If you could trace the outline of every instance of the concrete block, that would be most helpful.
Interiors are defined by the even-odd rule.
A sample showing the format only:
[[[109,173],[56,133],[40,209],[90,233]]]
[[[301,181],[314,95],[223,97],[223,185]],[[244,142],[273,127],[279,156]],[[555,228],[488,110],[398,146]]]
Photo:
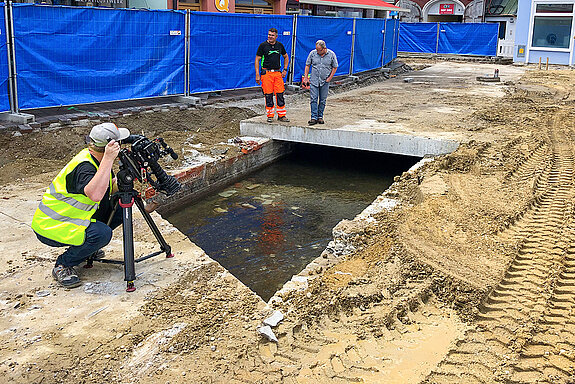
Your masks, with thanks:
[[[297,85],[289,84],[291,85],[287,85],[286,88],[288,91],[297,92],[302,89],[301,88],[301,87]]]
[[[35,120],[35,116],[30,114],[24,113],[17,113],[3,112],[5,113],[0,113],[0,120],[7,121],[19,124],[24,124],[28,123],[36,121]]]
[[[22,125],[18,125],[18,128],[20,132],[25,133],[29,133],[33,131],[32,127],[28,124],[24,124]]]
[[[178,98],[177,96],[177,101],[184,104],[191,106],[197,106],[201,105],[201,99],[200,97],[188,96],[179,96]]]
[[[72,122],[73,121],[69,118],[59,118],[58,121],[61,125],[70,125]]]

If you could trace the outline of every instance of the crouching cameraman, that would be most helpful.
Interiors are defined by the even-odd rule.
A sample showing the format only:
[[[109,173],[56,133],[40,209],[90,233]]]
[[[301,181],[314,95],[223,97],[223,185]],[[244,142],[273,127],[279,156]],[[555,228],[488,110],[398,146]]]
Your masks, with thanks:
[[[106,224],[113,210],[111,195],[114,191],[116,182],[112,168],[120,150],[119,142],[131,135],[127,128],[118,128],[114,123],[103,123],[93,127],[90,133],[88,146],[77,154],[60,172],[52,182],[44,194],[41,202],[33,217],[32,228],[40,241],[48,246],[59,247],[68,247],[57,259],[52,272],[53,277],[65,288],[71,288],[79,286],[81,282],[74,267],[91,258],[103,258],[102,247],[106,246],[112,238],[112,231],[122,223],[122,210],[116,210],[109,225]]]

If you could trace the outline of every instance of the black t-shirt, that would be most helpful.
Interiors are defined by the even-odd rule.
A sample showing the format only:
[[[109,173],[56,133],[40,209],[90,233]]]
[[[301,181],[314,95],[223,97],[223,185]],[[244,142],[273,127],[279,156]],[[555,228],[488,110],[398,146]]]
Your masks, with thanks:
[[[261,67],[267,69],[280,69],[281,65],[280,58],[286,54],[286,50],[282,43],[276,41],[273,45],[266,41],[259,45],[256,56],[262,56],[261,63]]]
[[[66,180],[66,186],[68,193],[81,194],[85,195],[84,190],[86,186],[93,178],[97,171],[96,167],[88,161],[84,161],[76,166],[74,170],[67,175]],[[99,203],[99,207],[92,217],[97,220],[106,223],[112,211],[112,205],[110,199],[110,192],[109,186],[102,200]],[[93,157],[94,161],[98,164],[100,163]]]

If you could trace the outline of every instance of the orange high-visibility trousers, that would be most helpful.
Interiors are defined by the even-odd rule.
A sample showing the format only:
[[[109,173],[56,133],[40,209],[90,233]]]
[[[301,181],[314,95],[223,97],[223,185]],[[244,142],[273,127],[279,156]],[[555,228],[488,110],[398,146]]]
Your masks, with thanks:
[[[278,117],[286,116],[284,94],[285,88],[281,72],[267,72],[261,76],[262,89],[266,100],[266,111],[267,117],[274,117],[274,104],[273,95],[276,94],[277,104],[277,111]]]

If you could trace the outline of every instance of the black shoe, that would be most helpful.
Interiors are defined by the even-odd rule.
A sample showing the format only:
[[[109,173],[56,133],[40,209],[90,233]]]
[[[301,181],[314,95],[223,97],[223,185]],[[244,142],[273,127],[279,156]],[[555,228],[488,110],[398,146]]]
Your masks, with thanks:
[[[317,121],[318,124],[323,124],[325,123],[323,119],[324,118],[318,118]]]
[[[72,267],[65,267],[61,265],[57,265],[59,266],[54,267],[52,271],[52,275],[57,282],[65,288],[73,288],[82,284],[74,268]]]
[[[285,116],[281,116],[283,117],[278,117],[278,121],[283,122],[290,122],[290,120]]]
[[[308,121],[308,125],[313,125],[317,124],[318,121],[315,119],[310,119],[312,120]]]
[[[268,123],[272,123],[274,121],[273,118],[274,117],[268,117],[267,120]]]
[[[90,255],[89,259],[95,260],[99,260],[105,258],[105,251],[101,249],[95,252],[91,255]]]

